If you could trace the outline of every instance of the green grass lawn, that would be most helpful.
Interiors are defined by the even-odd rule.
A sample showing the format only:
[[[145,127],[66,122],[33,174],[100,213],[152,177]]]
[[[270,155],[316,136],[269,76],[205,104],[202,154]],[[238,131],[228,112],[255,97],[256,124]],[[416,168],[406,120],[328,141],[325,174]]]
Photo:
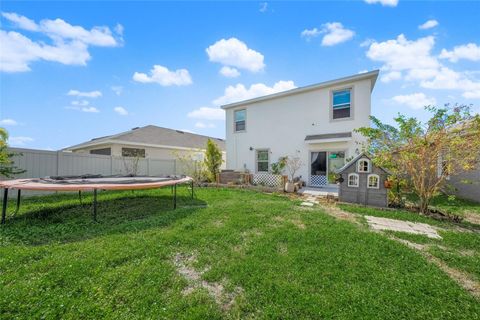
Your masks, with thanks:
[[[432,239],[422,235],[415,235],[399,232],[386,232],[400,238],[416,243],[429,245],[428,252],[440,259],[449,266],[468,273],[480,283],[480,225],[470,223],[466,221],[459,223],[455,223],[448,221],[440,221],[427,216],[423,216],[413,212],[401,210],[385,210],[367,207],[353,205],[341,204],[340,206],[343,210],[361,215],[368,215],[429,224],[440,228],[439,234],[443,239]],[[444,208],[449,207],[450,211],[480,213],[480,204],[458,199],[453,200],[448,200],[444,195],[433,200],[436,206]],[[459,232],[459,228],[463,228],[463,232]]]
[[[86,319],[97,318],[134,319],[218,319],[222,318],[305,319],[478,319],[480,315],[480,302],[467,293],[444,273],[413,250],[380,234],[370,232],[350,222],[337,220],[325,214],[320,208],[306,209],[286,197],[232,189],[198,189],[196,201],[189,199],[187,190],[179,189],[179,209],[172,210],[170,189],[152,191],[100,193],[98,222],[92,222],[90,206],[79,206],[77,197],[73,195],[48,196],[25,199],[20,213],[0,229],[0,317],[7,319]],[[206,283],[222,283],[228,293],[240,288],[234,304],[228,309],[222,309],[205,289],[195,288],[188,294],[183,290],[190,284],[176,269],[173,258],[180,253],[197,257],[192,267],[203,272],[202,277]],[[14,200],[8,210],[14,210]]]

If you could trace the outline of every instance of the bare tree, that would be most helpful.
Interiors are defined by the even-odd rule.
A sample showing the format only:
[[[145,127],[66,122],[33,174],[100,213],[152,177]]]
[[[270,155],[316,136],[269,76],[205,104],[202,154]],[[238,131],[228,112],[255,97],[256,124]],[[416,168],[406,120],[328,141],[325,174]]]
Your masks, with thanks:
[[[286,156],[285,166],[287,171],[289,175],[289,181],[293,182],[294,179],[298,171],[303,165],[303,163],[300,157],[296,156],[288,156],[287,158]]]

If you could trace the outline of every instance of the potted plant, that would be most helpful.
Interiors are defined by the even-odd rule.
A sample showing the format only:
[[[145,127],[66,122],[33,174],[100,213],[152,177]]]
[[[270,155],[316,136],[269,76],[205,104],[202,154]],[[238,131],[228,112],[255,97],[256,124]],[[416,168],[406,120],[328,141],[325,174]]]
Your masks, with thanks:
[[[288,181],[285,185],[285,191],[290,193],[295,192],[295,187],[294,180],[298,171],[302,166],[303,164],[301,160],[298,156],[292,156],[290,157],[286,157],[285,166],[289,174],[288,176],[289,180]]]

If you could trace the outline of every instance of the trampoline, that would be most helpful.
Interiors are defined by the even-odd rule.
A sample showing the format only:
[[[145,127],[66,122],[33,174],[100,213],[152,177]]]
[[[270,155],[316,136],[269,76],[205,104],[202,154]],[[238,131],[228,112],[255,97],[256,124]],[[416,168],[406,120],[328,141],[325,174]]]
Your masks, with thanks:
[[[91,175],[85,175],[81,176],[52,176],[44,178],[22,179],[0,181],[0,188],[4,189],[1,224],[5,224],[9,190],[17,190],[17,196],[16,213],[20,209],[21,190],[40,191],[77,191],[81,202],[82,191],[93,191],[93,218],[96,222],[97,212],[97,190],[130,190],[153,189],[168,186],[172,187],[173,199],[173,208],[176,209],[177,205],[177,184],[190,184],[191,188],[191,197],[194,198],[193,183],[193,179],[187,176],[166,176],[160,177],[138,176],[113,176]]]

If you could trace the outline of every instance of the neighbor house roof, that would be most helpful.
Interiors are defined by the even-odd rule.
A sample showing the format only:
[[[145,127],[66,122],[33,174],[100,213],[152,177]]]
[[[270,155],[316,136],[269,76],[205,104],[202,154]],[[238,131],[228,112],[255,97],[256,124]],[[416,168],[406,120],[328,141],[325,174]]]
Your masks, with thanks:
[[[225,149],[225,141],[222,139],[201,135],[191,133],[178,130],[160,127],[152,125],[146,125],[148,126],[134,128],[128,131],[113,135],[95,138],[86,142],[65,148],[62,150],[75,150],[98,145],[113,144],[127,144],[154,147],[158,147],[180,149],[205,149],[206,145],[208,139],[212,139],[223,152]]]
[[[222,109],[228,109],[258,102],[282,97],[314,90],[328,87],[340,85],[344,83],[361,80],[370,79],[372,84],[371,89],[373,90],[380,70],[374,70],[372,71],[358,74],[336,79],[323,82],[311,85],[280,92],[255,98],[232,103],[221,106]]]

